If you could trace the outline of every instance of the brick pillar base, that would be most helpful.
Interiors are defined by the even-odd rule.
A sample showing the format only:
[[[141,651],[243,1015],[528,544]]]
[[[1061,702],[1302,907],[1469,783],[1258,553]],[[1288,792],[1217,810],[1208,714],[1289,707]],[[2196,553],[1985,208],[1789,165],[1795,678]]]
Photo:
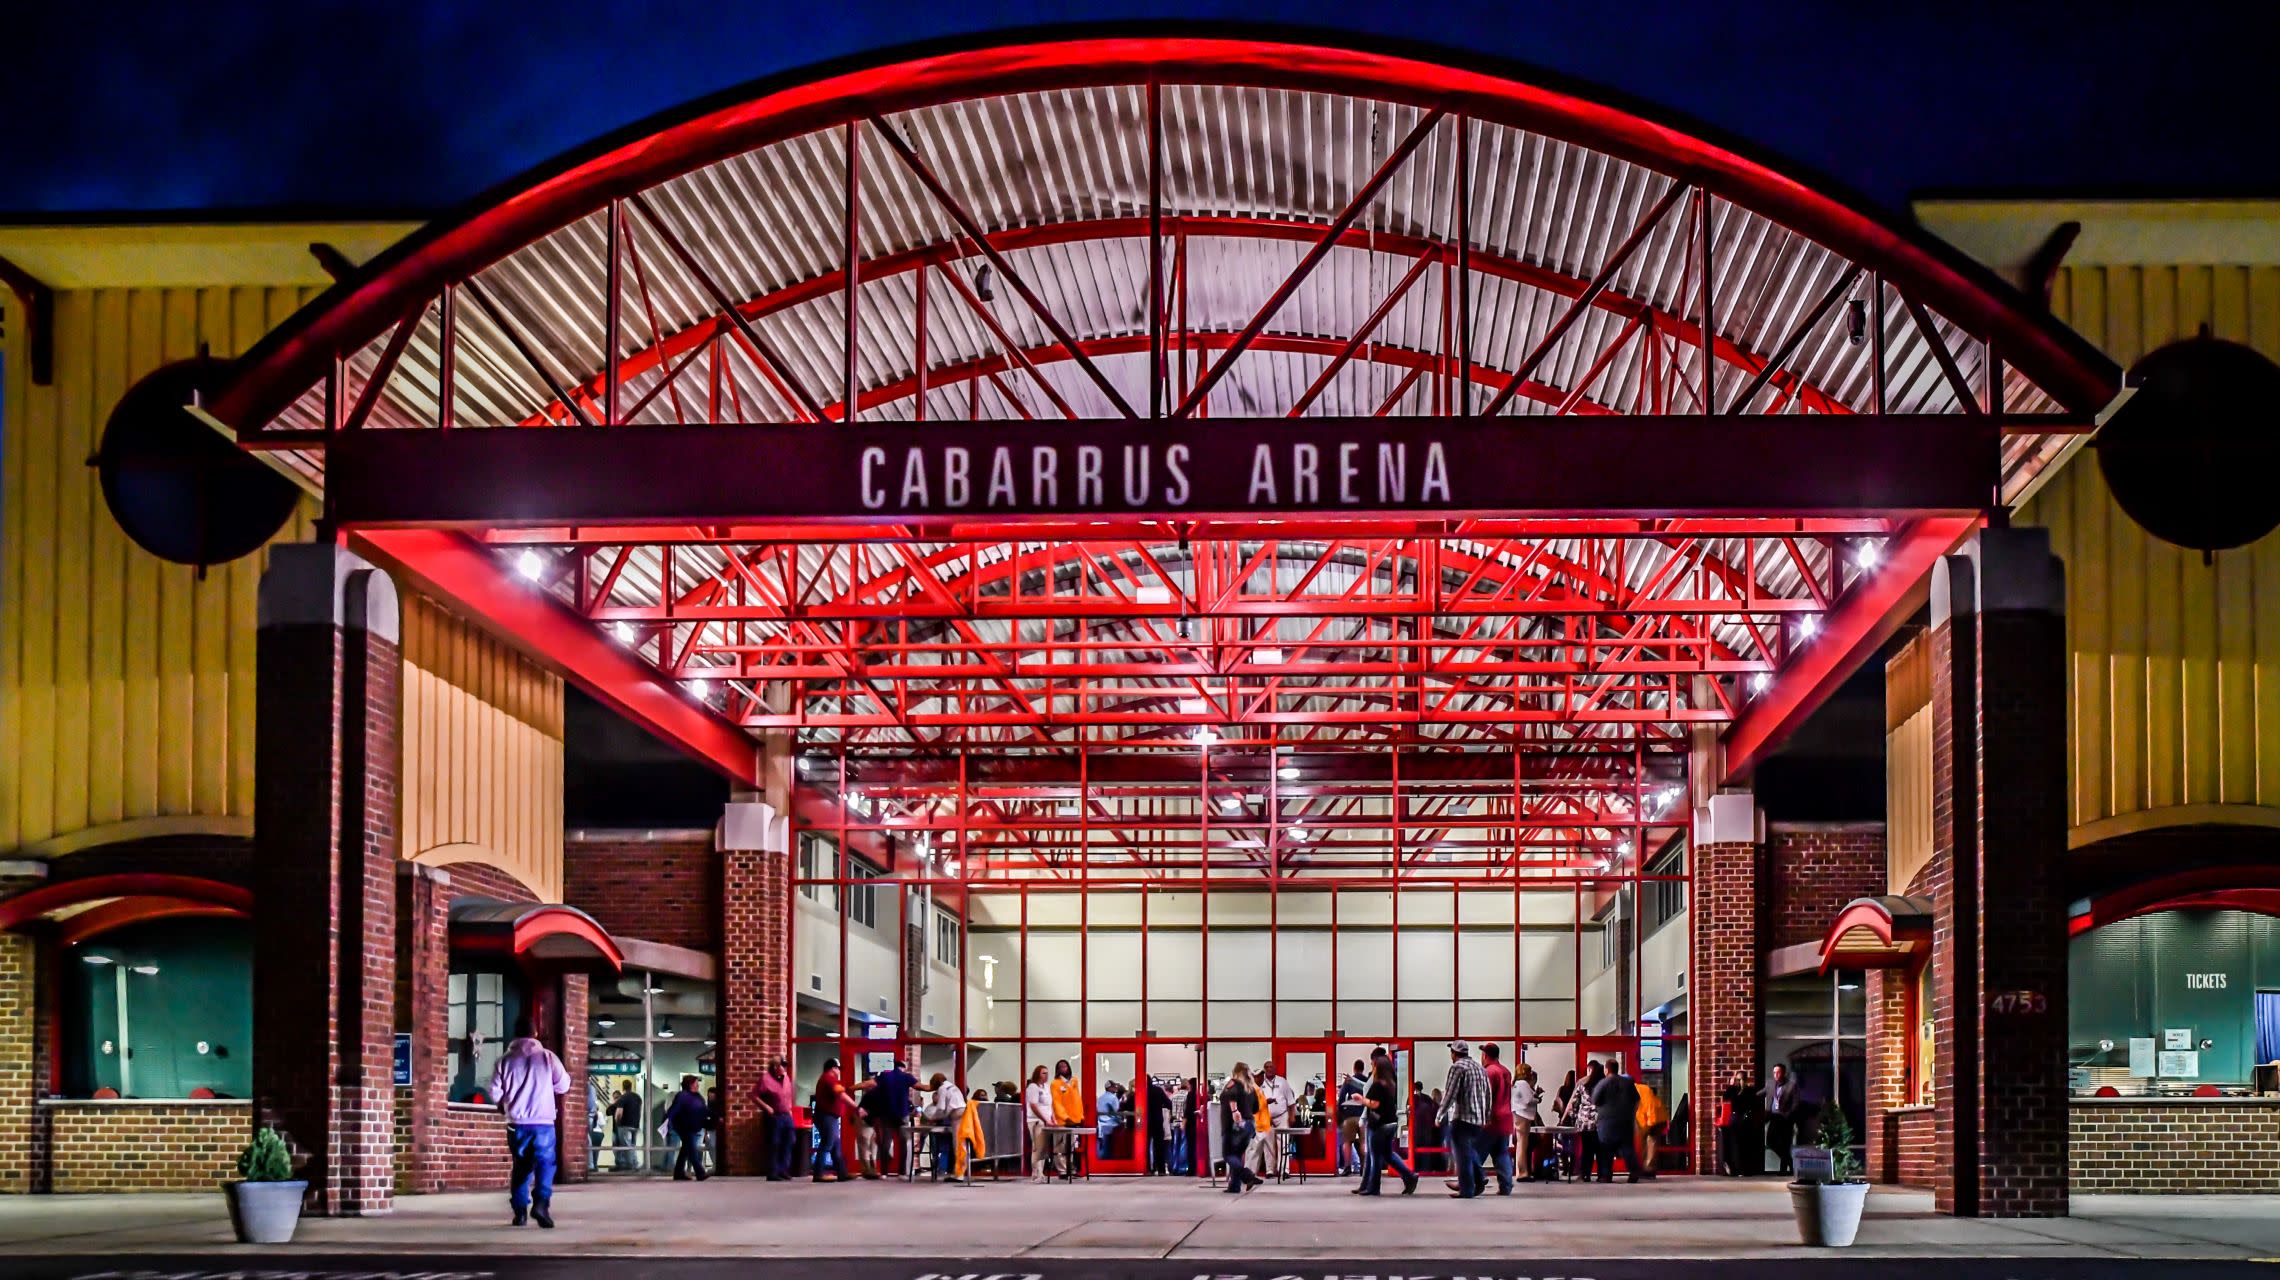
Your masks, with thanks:
[[[452,881],[447,870],[404,862],[399,883],[398,948],[400,958],[396,1031],[409,1034],[412,1083],[398,1092],[399,1102],[409,1113],[398,1123],[403,1143],[397,1154],[397,1187],[406,1194],[427,1194],[443,1189],[445,1178],[444,1137],[449,1081],[446,1030],[448,1011],[448,915]]]
[[[48,1059],[44,1033],[45,1011],[41,991],[49,976],[42,973],[40,940],[26,934],[0,933],[0,1193],[36,1192],[49,1190],[45,1115],[38,1103],[47,1087],[40,1068]],[[0,874],[0,900],[45,884],[44,877],[34,874],[15,876]]]
[[[1715,1103],[1737,1070],[1753,1085],[1758,1081],[1760,1007],[1759,978],[1762,924],[1761,863],[1753,798],[1746,794],[1715,796],[1695,814],[1691,895],[1688,1029],[1691,1088],[1698,1097],[1696,1115],[1714,1117]],[[1718,1130],[1706,1121],[1694,1127],[1694,1169],[1701,1174],[1715,1174],[1719,1169]]]
[[[1899,1154],[1887,1121],[1888,1113],[1912,1100],[1905,1097],[1907,1058],[1914,1030],[1909,1026],[1907,990],[1915,980],[1909,970],[1870,970],[1866,978],[1866,1079],[1864,1117],[1867,1176],[1874,1182],[1896,1183],[1901,1181]]]
[[[399,643],[397,597],[387,575],[333,545],[278,547],[262,580],[257,648],[254,891],[262,913],[254,951],[254,1085],[256,1121],[277,1125],[299,1157],[311,1212],[333,1216],[386,1212],[392,1207],[395,1144],[392,1057],[395,984]]]

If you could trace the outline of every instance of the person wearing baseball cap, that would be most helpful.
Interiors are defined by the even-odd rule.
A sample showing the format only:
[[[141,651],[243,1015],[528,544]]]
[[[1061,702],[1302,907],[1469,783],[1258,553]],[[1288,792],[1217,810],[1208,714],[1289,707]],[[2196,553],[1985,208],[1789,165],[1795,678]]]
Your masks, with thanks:
[[[1447,1042],[1452,1062],[1445,1080],[1439,1121],[1448,1133],[1449,1157],[1457,1171],[1457,1198],[1475,1198],[1483,1191],[1480,1160],[1491,1118],[1490,1086],[1481,1065],[1472,1058],[1469,1042],[1458,1039]]]

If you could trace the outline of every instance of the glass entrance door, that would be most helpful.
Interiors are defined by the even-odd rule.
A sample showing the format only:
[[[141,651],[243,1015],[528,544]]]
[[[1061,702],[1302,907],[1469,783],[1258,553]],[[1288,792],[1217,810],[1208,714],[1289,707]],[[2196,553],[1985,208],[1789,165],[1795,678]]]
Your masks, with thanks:
[[[1336,1082],[1333,1045],[1326,1040],[1278,1040],[1275,1044],[1275,1061],[1296,1100],[1286,1126],[1305,1130],[1289,1139],[1290,1172],[1317,1175],[1331,1175],[1336,1169],[1334,1098]]]
[[[1146,1111],[1145,1044],[1138,1041],[1087,1041],[1084,1057],[1084,1080],[1088,1113],[1094,1132],[1087,1140],[1092,1170],[1097,1174],[1134,1174],[1147,1172],[1149,1156],[1147,1138],[1156,1119]]]

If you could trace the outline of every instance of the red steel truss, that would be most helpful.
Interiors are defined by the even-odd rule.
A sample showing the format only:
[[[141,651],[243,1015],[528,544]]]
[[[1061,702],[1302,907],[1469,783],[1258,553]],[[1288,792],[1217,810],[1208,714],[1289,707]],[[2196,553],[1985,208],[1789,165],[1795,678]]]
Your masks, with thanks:
[[[1473,745],[1567,761],[1604,750],[1676,754],[1699,726],[1733,724],[1729,769],[1758,761],[1904,616],[1928,567],[2062,435],[2086,429],[2114,379],[2096,355],[1941,248],[1683,131],[1491,73],[1346,50],[1149,36],[961,50],[771,85],[565,165],[518,196],[416,236],[261,345],[213,413],[326,494],[328,525],[428,588],[495,624],[633,717],[741,778],[749,732],[780,729],[834,750],[1361,747]],[[1445,509],[1035,512],[902,521],[852,510],[792,521],[764,501],[686,521],[583,506],[514,470],[436,471],[515,455],[445,446],[472,436],[543,450],[546,434],[793,423],[803,431],[898,429],[922,443],[930,417],[1005,424],[1153,419],[1146,428],[1399,419],[1425,430],[1503,414],[1701,430],[1697,450],[1558,454],[1558,466],[1692,495],[1662,504],[1562,503],[1556,478],[1523,503]],[[1206,193],[1216,141],[1194,113],[1228,108],[1197,85],[1354,97],[1385,113],[1349,177],[1242,204]],[[1145,199],[1013,163],[1040,152],[943,121],[1006,96],[1139,87],[1136,118],[1031,96],[1129,158]],[[1849,429],[1869,470],[1909,473],[1911,430],[1944,414],[2002,441],[1961,504],[1838,500]],[[1597,154],[1620,196],[1570,228],[1523,252],[1491,246],[1533,171],[1512,159],[1525,134]],[[1833,496],[1756,516],[1698,497],[1782,471]],[[612,472],[603,487],[649,495],[698,484],[668,440],[657,465]],[[805,204],[769,206],[734,162],[764,153]],[[1554,808],[1536,816],[1571,832],[1606,814]],[[1065,179],[1078,193],[1023,213],[1018,202]],[[1926,431],[1954,471],[1964,435]],[[479,491],[501,519],[455,515]],[[772,484],[810,490],[826,478],[786,473]]]

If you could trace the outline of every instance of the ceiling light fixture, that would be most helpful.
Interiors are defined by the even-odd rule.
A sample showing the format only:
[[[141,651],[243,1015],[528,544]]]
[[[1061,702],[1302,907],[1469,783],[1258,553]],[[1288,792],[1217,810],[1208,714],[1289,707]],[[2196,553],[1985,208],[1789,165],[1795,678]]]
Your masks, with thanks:
[[[520,573],[527,579],[536,581],[543,576],[545,565],[544,560],[534,551],[525,549],[516,562]]]
[[[84,963],[92,965],[107,965],[115,963],[114,959],[108,955],[97,953],[89,953],[80,957]]]
[[[1280,647],[1264,647],[1254,650],[1252,660],[1255,665],[1282,665],[1285,660],[1285,653]]]
[[[615,624],[614,633],[617,640],[622,643],[630,644],[634,642],[636,634],[632,626],[626,622],[620,621]]]
[[[1277,777],[1284,781],[1295,781],[1302,776],[1300,769],[1291,765],[1285,765],[1277,769]]]
[[[1862,571],[1869,571],[1874,569],[1881,563],[1882,547],[1880,543],[1873,541],[1863,541],[1857,547],[1854,554],[1855,563]]]
[[[1218,736],[1209,725],[1197,727],[1192,736],[1192,741],[1200,748],[1207,748],[1213,745],[1219,740]]]
[[[1761,671],[1753,674],[1749,681],[1749,691],[1754,695],[1764,693],[1770,685],[1771,679],[1769,674]]]

